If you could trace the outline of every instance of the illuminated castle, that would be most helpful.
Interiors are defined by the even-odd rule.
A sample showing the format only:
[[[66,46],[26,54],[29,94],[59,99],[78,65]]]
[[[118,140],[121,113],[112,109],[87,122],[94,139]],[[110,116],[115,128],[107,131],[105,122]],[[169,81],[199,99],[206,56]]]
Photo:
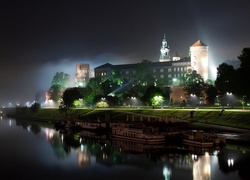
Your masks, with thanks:
[[[170,49],[166,42],[165,34],[162,42],[162,46],[160,51],[161,53],[159,61],[153,61],[151,66],[151,70],[150,74],[157,80],[161,80],[165,81],[167,85],[172,85],[174,81],[178,80],[179,81],[183,81],[184,75],[189,69],[196,70],[198,74],[200,74],[202,78],[206,81],[208,78],[208,47],[204,43],[199,40],[190,46],[190,56],[185,57],[181,58],[176,54],[171,60],[170,53],[169,55]],[[111,72],[115,69],[119,69],[119,73],[125,75],[128,79],[133,78],[137,67],[139,63],[133,64],[111,65],[113,64],[106,63],[94,69],[95,73],[95,77],[107,78],[111,77]]]
[[[182,86],[178,86],[183,82],[185,73],[190,69],[196,70],[206,82],[208,78],[208,46],[199,40],[190,46],[189,51],[190,49],[190,55],[183,58],[180,58],[177,53],[171,59],[170,53],[170,49],[167,43],[166,39],[164,34],[164,37],[162,41],[162,45],[160,49],[160,57],[158,61],[153,61],[150,66],[149,74],[153,76],[156,82],[164,82],[166,86],[171,87],[172,89],[171,98],[176,102],[182,102],[183,98],[185,99],[185,95]],[[141,63],[129,64],[114,65],[107,63],[102,65],[95,68],[94,73],[95,77],[99,77],[103,79],[108,79],[112,77],[112,73],[115,70],[122,76],[128,80],[133,79],[138,70],[137,66]]]

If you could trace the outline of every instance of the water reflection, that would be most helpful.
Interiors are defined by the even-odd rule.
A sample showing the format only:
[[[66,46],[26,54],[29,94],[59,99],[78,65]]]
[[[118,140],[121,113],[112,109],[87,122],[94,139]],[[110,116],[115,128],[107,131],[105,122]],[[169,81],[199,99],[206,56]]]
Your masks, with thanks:
[[[247,179],[248,175],[248,171],[247,167],[250,157],[248,149],[240,147],[232,147],[229,145],[222,149],[210,149],[187,146],[183,146],[179,144],[169,144],[157,146],[151,146],[144,144],[110,139],[108,134],[100,134],[89,131],[83,131],[76,133],[68,131],[58,131],[54,130],[52,125],[48,124],[42,124],[26,121],[10,119],[5,120],[1,119],[0,129],[2,137],[4,130],[18,128],[14,131],[20,131],[20,128],[24,130],[23,133],[29,132],[39,139],[30,137],[29,140],[35,140],[39,147],[46,147],[43,149],[41,148],[32,154],[35,157],[38,164],[42,163],[50,168],[56,165],[64,169],[74,169],[73,173],[77,172],[78,177],[85,176],[94,179],[102,179],[107,177],[109,179],[134,179],[133,173],[137,173],[138,179],[160,179],[164,180],[177,179],[191,179],[195,180],[202,179]],[[98,169],[99,174],[93,174],[94,169]],[[53,151],[55,158],[49,152],[50,147]],[[0,153],[7,153],[1,149]],[[61,178],[66,179],[67,176],[62,176]],[[33,147],[29,146],[30,149],[34,150]],[[86,171],[77,171],[81,169]],[[40,155],[42,153],[47,155]],[[19,151],[22,152],[21,148]],[[25,136],[27,139],[27,134]]]
[[[201,157],[196,160],[194,160],[193,165],[193,178],[194,180],[205,179],[207,180],[211,179],[210,175],[211,171],[210,162],[210,156],[207,151],[204,156]]]

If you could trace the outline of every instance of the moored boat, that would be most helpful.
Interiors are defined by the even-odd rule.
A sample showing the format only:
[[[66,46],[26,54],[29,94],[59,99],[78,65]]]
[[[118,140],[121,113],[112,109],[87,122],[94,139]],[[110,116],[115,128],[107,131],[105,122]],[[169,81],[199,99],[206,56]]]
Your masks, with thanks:
[[[214,142],[210,139],[209,139],[205,136],[203,134],[204,132],[200,130],[192,130],[188,131],[184,133],[183,134],[183,144],[196,146],[201,147],[212,147],[214,146]]]
[[[155,144],[164,143],[165,141],[165,135],[161,133],[154,132],[151,128],[145,126],[144,124],[140,123],[135,123],[129,122],[127,123],[118,123],[111,128],[111,137],[125,140],[135,142],[140,142],[150,144]]]
[[[226,139],[223,137],[219,137],[217,134],[213,133],[208,133],[201,130],[191,130],[184,133],[183,134],[183,138],[182,140],[184,144],[197,146],[200,147],[207,147],[222,146],[226,144]]]

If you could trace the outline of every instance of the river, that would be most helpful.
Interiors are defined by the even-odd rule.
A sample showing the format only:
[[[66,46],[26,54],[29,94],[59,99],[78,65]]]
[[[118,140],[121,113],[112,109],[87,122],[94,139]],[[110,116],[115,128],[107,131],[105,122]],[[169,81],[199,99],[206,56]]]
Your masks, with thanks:
[[[1,118],[0,125],[0,175],[1,179],[47,179],[98,180],[109,180],[113,179],[124,180],[132,179],[155,180],[172,180],[179,179],[192,180],[204,179],[233,180],[248,179],[248,163],[250,159],[250,148],[234,145],[227,144],[224,148],[216,149],[203,149],[173,144],[167,144],[162,147],[146,147],[140,144],[136,144],[127,142],[111,141],[106,134],[97,135],[87,131],[81,132],[81,136],[78,134],[64,133],[54,130],[53,125],[51,124],[5,118]]]

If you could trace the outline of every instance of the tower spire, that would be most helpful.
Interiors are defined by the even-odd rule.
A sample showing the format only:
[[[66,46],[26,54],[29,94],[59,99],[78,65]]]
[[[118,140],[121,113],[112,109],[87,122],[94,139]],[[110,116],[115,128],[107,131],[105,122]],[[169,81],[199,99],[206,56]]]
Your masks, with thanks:
[[[160,51],[160,56],[159,61],[162,62],[166,61],[170,61],[170,56],[169,51],[170,51],[169,47],[167,43],[165,33],[162,41],[162,45]]]

